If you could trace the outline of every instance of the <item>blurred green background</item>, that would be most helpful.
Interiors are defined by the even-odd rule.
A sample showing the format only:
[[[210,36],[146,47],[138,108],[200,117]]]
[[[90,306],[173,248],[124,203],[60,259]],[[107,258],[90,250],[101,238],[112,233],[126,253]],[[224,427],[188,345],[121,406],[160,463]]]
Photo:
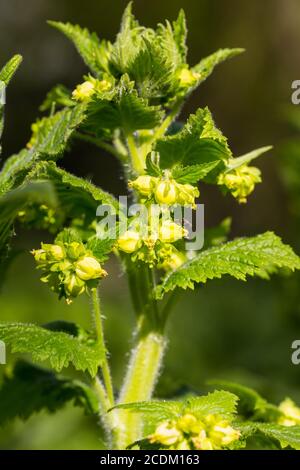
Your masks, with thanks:
[[[152,26],[166,18],[175,19],[181,6],[185,8],[189,29],[189,60],[192,64],[220,47],[246,47],[245,54],[219,67],[213,75],[194,95],[184,110],[184,117],[203,104],[210,107],[217,123],[227,136],[236,155],[272,143],[276,149],[257,163],[263,171],[264,180],[246,206],[239,206],[229,197],[225,198],[212,188],[203,187],[202,200],[205,204],[207,227],[216,224],[228,215],[233,215],[233,235],[253,234],[272,229],[300,251],[299,231],[300,225],[300,111],[291,104],[291,82],[299,78],[300,4],[298,0],[253,0],[247,3],[236,0],[164,0],[135,0],[133,9],[142,23]],[[185,295],[172,318],[169,327],[169,343],[164,370],[158,389],[158,395],[169,396],[187,387],[200,392],[206,379],[218,377],[236,380],[255,387],[268,398],[276,402],[288,394],[300,403],[300,368],[291,364],[291,343],[300,337],[300,312],[299,275],[289,277],[278,277],[269,282],[251,280],[246,284],[229,280],[215,281],[191,294]],[[56,31],[47,26],[46,19],[54,19],[78,23],[98,32],[101,37],[113,39],[118,29],[121,14],[128,1],[88,0],[0,0],[0,65],[16,52],[24,55],[24,62],[8,92],[5,133],[3,143],[5,158],[22,147],[30,137],[30,124],[36,117],[38,107],[50,87],[57,83],[63,83],[72,88],[79,82],[86,70],[71,44]],[[43,322],[57,319],[74,320],[89,328],[88,300],[80,299],[68,307],[61,302],[40,283],[28,250],[38,246],[45,234],[22,232],[15,241],[15,246],[26,251],[13,262],[0,297],[0,320]],[[52,416],[36,415],[25,424],[18,421],[0,430],[0,449],[80,449],[101,448],[102,443],[96,420],[82,416],[80,410],[69,407]],[[110,275],[102,284],[108,343],[116,383],[120,384],[131,342],[131,331],[134,322],[126,282],[113,260],[108,268]],[[86,176],[117,195],[125,191],[118,162],[93,147],[77,145],[60,164],[79,176]]]

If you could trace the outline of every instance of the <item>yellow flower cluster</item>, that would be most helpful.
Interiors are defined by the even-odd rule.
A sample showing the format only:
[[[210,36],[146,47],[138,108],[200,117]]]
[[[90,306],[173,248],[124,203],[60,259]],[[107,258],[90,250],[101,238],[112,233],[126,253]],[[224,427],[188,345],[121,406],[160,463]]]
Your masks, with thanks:
[[[161,222],[160,222],[157,229],[150,227],[149,232],[146,236],[143,236],[143,231],[137,229],[133,226],[120,236],[116,244],[117,249],[128,254],[134,254],[133,260],[138,260],[143,261],[151,265],[158,264],[159,269],[172,270],[177,268],[185,262],[185,256],[175,248],[172,244],[179,240],[183,239],[187,235],[187,231],[180,225],[171,220],[166,220]]]
[[[73,298],[84,293],[88,287],[94,287],[98,280],[107,275],[106,271],[102,269],[100,264],[90,251],[86,250],[85,246],[81,243],[77,242],[53,244],[46,244],[42,243],[42,248],[31,252],[34,257],[39,269],[43,270],[44,274],[41,278],[41,281],[49,284],[51,290],[58,293],[60,297],[65,297],[68,303],[71,303]]]
[[[139,176],[136,180],[129,182],[129,186],[139,192],[141,196],[149,198],[153,197],[158,204],[189,206],[195,207],[195,198],[200,195],[199,191],[196,187],[189,184],[183,184],[177,183],[173,178],[161,178],[145,175],[143,176]]]
[[[150,443],[155,444],[159,444],[165,448],[172,450],[218,450],[226,448],[236,441],[240,439],[241,434],[239,430],[233,428],[228,420],[216,415],[208,415],[198,420],[193,414],[186,413],[177,420],[165,421],[159,425],[153,434],[148,437]]]
[[[240,203],[247,203],[247,198],[254,190],[256,184],[261,182],[261,173],[259,169],[255,167],[250,167],[244,164],[243,166],[227,172],[221,174],[218,179],[218,184],[226,187],[238,201]]]

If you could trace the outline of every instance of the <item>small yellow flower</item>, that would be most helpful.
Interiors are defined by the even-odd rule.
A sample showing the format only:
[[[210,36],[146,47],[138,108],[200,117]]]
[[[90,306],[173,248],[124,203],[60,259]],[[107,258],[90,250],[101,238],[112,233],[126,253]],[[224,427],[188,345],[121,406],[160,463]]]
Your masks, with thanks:
[[[195,416],[191,414],[185,414],[184,416],[180,417],[177,423],[177,427],[185,433],[199,433],[203,428]]]
[[[187,68],[185,68],[180,71],[178,77],[181,88],[187,88],[191,87],[197,83],[201,76],[200,74],[191,70]]]
[[[216,445],[223,446],[227,446],[240,438],[240,432],[231,427],[228,423],[221,423],[218,425],[214,426],[213,431],[211,431],[210,435],[211,439],[215,442]]]
[[[167,421],[158,426],[154,433],[150,436],[149,435],[149,439],[150,443],[159,443],[163,445],[164,446],[172,446],[179,442],[182,438],[182,434],[171,422]]]
[[[156,178],[146,175],[144,176],[139,176],[136,180],[129,182],[129,187],[136,189],[140,194],[144,196],[148,196],[152,193]]]
[[[155,191],[155,195],[156,201],[160,204],[164,204],[171,205],[176,203],[177,201],[178,193],[177,188],[175,182],[168,180],[162,180],[157,186]]]
[[[189,184],[178,184],[178,201],[177,201],[180,205],[187,206],[195,206],[195,197],[199,197],[200,193],[197,187],[193,186]]]
[[[209,415],[204,419],[204,423],[206,428],[207,435],[212,443],[214,449],[220,449],[229,445],[240,438],[241,434],[239,430],[234,429],[230,424],[229,421],[222,418],[216,415]]]
[[[107,275],[106,271],[102,269],[100,264],[94,257],[88,256],[86,256],[77,262],[75,267],[77,276],[82,280],[86,281],[88,280],[101,278]]]
[[[296,406],[296,405],[291,399],[287,398],[279,405],[279,409],[283,414],[283,416],[279,418],[278,423],[284,425],[290,427],[288,426],[300,425],[300,408]]]
[[[128,230],[118,239],[117,243],[117,247],[118,249],[127,253],[132,253],[136,251],[141,247],[142,243],[142,242],[138,233],[132,230]]]
[[[205,430],[202,430],[199,434],[191,439],[196,450],[213,450],[214,448],[211,440],[208,438],[206,433]]]
[[[169,243],[173,243],[178,240],[183,238],[187,235],[187,231],[178,224],[170,220],[165,220],[161,225],[159,231],[159,238],[162,242]]]
[[[95,89],[95,84],[91,80],[87,80],[81,84],[79,84],[73,92],[72,95],[75,100],[78,101],[84,102],[85,101],[89,101],[94,94],[96,90]]]
[[[247,198],[254,190],[256,184],[261,182],[261,173],[259,169],[255,167],[248,167],[247,165],[243,165],[243,166],[226,173],[221,174],[218,179],[218,184],[226,186],[239,203],[247,203]]]
[[[83,280],[79,279],[76,275],[77,274],[72,274],[74,275],[71,275],[66,279],[64,284],[65,290],[68,296],[72,297],[76,297],[81,294],[85,292],[86,288],[86,286]]]

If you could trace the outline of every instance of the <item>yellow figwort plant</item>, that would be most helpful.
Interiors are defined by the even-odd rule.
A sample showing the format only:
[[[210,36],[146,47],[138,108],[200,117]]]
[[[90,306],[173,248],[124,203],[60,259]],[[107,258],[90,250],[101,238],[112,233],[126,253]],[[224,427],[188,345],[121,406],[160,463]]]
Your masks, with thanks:
[[[32,253],[43,282],[63,301],[74,302],[79,295],[89,295],[94,328],[89,333],[76,324],[60,321],[41,326],[21,323],[0,323],[0,337],[14,352],[28,354],[37,365],[24,361],[17,362],[5,378],[0,391],[0,422],[19,416],[26,418],[35,410],[45,409],[53,411],[71,400],[87,412],[101,417],[108,447],[113,449],[140,448],[191,450],[235,449],[246,445],[258,435],[261,448],[300,447],[299,409],[288,400],[278,407],[269,404],[255,392],[236,384],[216,384],[217,391],[204,396],[185,396],[173,401],[152,400],[167,345],[165,327],[180,292],[212,279],[230,275],[240,280],[256,275],[265,278],[282,268],[293,270],[300,268],[299,257],[272,232],[228,241],[228,223],[214,230],[216,237],[207,236],[204,250],[187,249],[188,229],[175,215],[176,210],[195,211],[207,184],[211,184],[230,194],[240,203],[245,203],[261,179],[260,171],[252,165],[253,160],[271,148],[267,146],[239,157],[233,155],[226,138],[216,126],[209,108],[197,109],[184,124],[178,119],[185,101],[212,72],[218,64],[241,53],[242,49],[221,49],[193,66],[187,64],[186,25],[184,11],[180,12],[177,20],[158,25],[156,29],[140,26],[129,4],[124,13],[120,30],[114,43],[99,39],[98,35],[78,26],[50,21],[51,25],[71,39],[90,71],[71,91],[60,84],[50,91],[41,107],[43,114],[32,126],[32,136],[26,147],[6,161],[0,174],[0,257],[3,271],[10,254],[10,240],[16,226],[47,229],[53,237],[52,242],[32,247]],[[135,341],[120,391],[113,382],[105,343],[98,287],[104,277],[111,274],[104,264],[110,256],[116,256],[127,276],[136,318]],[[126,212],[118,200],[90,182],[66,172],[56,162],[76,140],[91,143],[119,159],[123,166],[130,199],[141,208],[146,217]],[[0,72],[1,86],[7,86],[20,61],[17,55]],[[31,392],[26,404],[17,400],[10,402],[11,390],[26,390],[29,383]],[[56,375],[71,364],[82,374],[82,381]],[[104,217],[98,215],[105,207],[115,219],[114,230],[104,224]],[[41,368],[42,361],[47,361],[53,371]],[[2,133],[4,104],[0,108]]]

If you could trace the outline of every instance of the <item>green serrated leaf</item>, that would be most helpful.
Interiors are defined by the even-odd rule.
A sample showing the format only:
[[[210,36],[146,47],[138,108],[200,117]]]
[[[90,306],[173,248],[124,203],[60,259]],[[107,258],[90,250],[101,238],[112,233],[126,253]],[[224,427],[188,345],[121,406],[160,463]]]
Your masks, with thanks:
[[[54,162],[39,162],[28,175],[27,180],[43,179],[51,181],[55,189],[62,209],[70,216],[74,217],[84,215],[93,219],[96,219],[96,210],[99,205],[106,205],[112,208],[116,211],[118,210],[118,201],[112,196],[88,181],[73,175],[57,167]]]
[[[3,264],[7,258],[9,249],[9,243],[10,239],[13,234],[13,223],[19,212],[29,204],[35,203],[46,204],[50,207],[56,207],[57,201],[53,187],[50,182],[36,181],[22,186],[5,194],[4,196],[0,197],[0,265],[3,270]]]
[[[108,62],[110,47],[110,43],[106,41],[100,41],[96,33],[92,33],[86,28],[82,28],[78,25],[73,25],[69,23],[64,23],[52,21],[48,21],[49,24],[64,34],[72,41],[80,55],[88,67],[97,75],[103,71],[108,72]]]
[[[215,414],[225,416],[230,416],[236,412],[238,397],[227,391],[216,391],[204,396],[196,397],[192,397],[179,401],[154,401],[130,403],[118,405],[112,409],[119,409],[130,410],[133,412],[140,413],[146,416],[150,415],[153,420],[160,421],[172,419],[175,419],[184,414],[190,413],[199,418],[211,414]]]
[[[256,420],[262,420],[264,421],[275,420],[281,416],[281,412],[279,410],[276,406],[269,403],[254,390],[250,388],[243,385],[222,380],[218,380],[216,381],[209,381],[209,385],[212,385],[214,387],[219,387],[223,390],[227,390],[232,393],[239,397],[238,411],[240,415],[246,418],[252,418]]]
[[[111,409],[116,409],[129,410],[135,413],[140,413],[148,417],[151,416],[151,420],[160,421],[177,418],[181,414],[182,410],[182,403],[174,401],[144,401],[134,403],[120,404]]]
[[[182,62],[185,63],[187,59],[187,52],[188,52],[186,43],[187,37],[187,27],[185,13],[183,9],[181,9],[178,16],[177,20],[173,22],[173,24],[174,38],[178,48],[179,52],[180,53]]]
[[[200,77],[197,86],[208,78],[211,74],[216,66],[223,62],[240,54],[244,52],[244,49],[240,48],[235,48],[231,49],[227,48],[225,49],[221,49],[201,60],[198,64],[193,67],[193,71],[200,74]]]
[[[44,118],[39,124],[34,136],[30,149],[23,149],[20,153],[9,158],[4,165],[0,175],[0,195],[11,189],[21,183],[26,175],[36,163],[42,160],[57,160],[63,153],[69,141],[77,127],[81,124],[85,117],[85,105],[79,105],[71,109],[65,109],[48,118]]]
[[[154,29],[141,27],[132,14],[132,7],[131,3],[126,9],[122,20],[120,32],[113,47],[111,57],[111,67],[117,76],[127,73],[135,83],[140,95],[145,98],[159,98],[166,99],[170,93],[174,92],[178,84],[176,72],[185,61],[185,43],[185,21],[182,13],[176,22],[172,25],[167,21],[165,25],[159,24],[156,31]]]
[[[21,55],[14,55],[10,61],[1,69],[0,74],[0,81],[5,82],[3,83],[7,86],[12,78],[19,67],[22,61],[23,60]]]
[[[85,118],[86,105],[82,104],[70,109],[64,109],[49,117],[43,118],[32,126],[34,130],[32,146],[35,152],[46,155],[48,159],[53,159],[50,157],[56,157],[63,153],[72,134],[79,126]]]
[[[110,63],[111,67],[121,74],[126,73],[128,68],[128,65],[138,53],[141,42],[141,38],[139,34],[144,29],[139,27],[139,25],[132,12],[132,1],[127,6],[123,14],[121,22],[120,31],[113,46]]]
[[[220,161],[211,162],[183,167],[181,166],[175,166],[172,170],[172,176],[178,183],[187,184],[192,184],[202,180],[213,170],[220,164]]]
[[[189,412],[199,418],[212,414],[213,415],[230,416],[236,413],[238,398],[237,396],[230,392],[221,390],[222,391],[215,391],[205,396],[195,397],[190,398],[185,401],[184,406],[185,412]]]
[[[3,132],[4,124],[4,107],[5,101],[6,87],[14,75],[19,66],[22,61],[22,56],[16,55],[0,70],[0,140]],[[0,145],[0,155],[2,149]]]
[[[267,424],[260,423],[256,423],[257,429],[268,437],[277,440],[280,444],[282,448],[291,447],[296,450],[300,450],[300,426],[294,426],[288,427],[276,424],[272,424],[266,423]]]
[[[231,152],[227,144],[227,140],[215,126],[212,116],[208,108],[199,108],[195,115],[191,115],[188,121],[181,131],[174,135],[165,137],[157,141],[156,150],[160,155],[160,164],[161,168],[172,168],[177,165],[187,166],[211,163],[217,161],[228,160],[231,156]]]
[[[24,361],[18,361],[11,372],[5,376],[0,389],[0,425],[6,424],[6,422],[18,417],[25,420],[35,413],[45,410],[52,413],[60,409],[68,402],[73,402],[74,406],[78,406],[83,408],[87,414],[96,414],[98,410],[97,398],[91,388],[82,382],[76,380],[72,380],[57,376],[50,371],[32,365]]]
[[[49,361],[51,365],[55,370],[60,371],[71,364],[78,370],[87,371],[94,377],[103,359],[105,353],[101,346],[95,340],[83,341],[72,335],[62,332],[51,331],[39,326],[31,324],[11,323],[2,323],[0,326],[0,339],[10,346],[13,353],[25,353],[31,355],[33,361],[38,362]]]
[[[161,285],[157,287],[156,292],[157,298],[162,298],[165,293],[173,290],[178,287],[184,289],[190,288],[193,289],[195,283],[205,283],[208,279],[220,278],[225,275],[229,275],[239,280],[245,281],[248,276],[259,276],[266,279],[280,268],[287,268],[291,270],[300,269],[300,259],[289,246],[282,243],[281,239],[271,232],[265,232],[267,233],[250,238],[241,238],[202,252],[194,258],[186,263],[176,270],[166,276]]]
[[[95,236],[91,238],[90,238],[87,244],[87,249],[91,250],[93,254],[97,259],[100,263],[101,263],[105,262],[108,258],[109,252],[110,254],[116,242],[116,236],[112,236],[112,237],[107,236],[106,238],[101,239],[96,236]]]
[[[274,147],[270,146],[267,146],[255,150],[248,153],[242,156],[234,158],[229,160],[226,166],[226,171],[231,171],[249,163],[263,154],[269,151]]]

